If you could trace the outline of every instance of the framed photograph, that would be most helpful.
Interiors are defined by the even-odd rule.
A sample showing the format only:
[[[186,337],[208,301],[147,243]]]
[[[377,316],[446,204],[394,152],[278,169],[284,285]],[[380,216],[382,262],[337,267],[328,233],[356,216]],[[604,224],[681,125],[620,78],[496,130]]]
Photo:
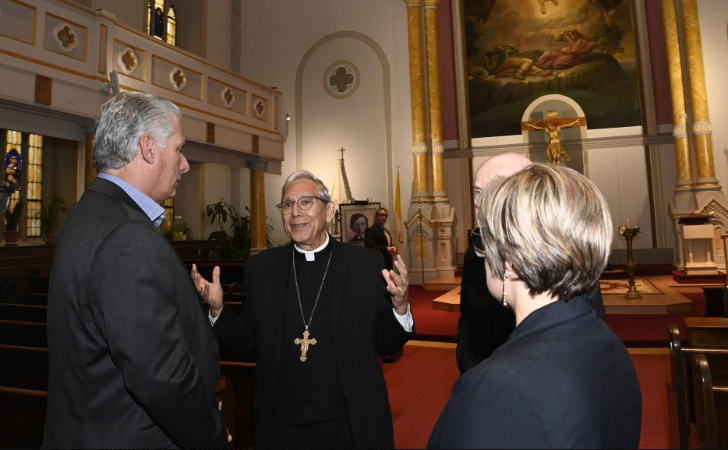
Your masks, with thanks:
[[[643,125],[641,64],[645,62],[641,53],[643,5],[642,0],[532,0],[510,1],[484,0],[454,0],[457,14],[455,36],[464,57],[458,65],[460,115],[466,114],[470,139],[520,135],[523,114],[532,102],[543,95],[560,94],[569,97],[580,105],[589,119],[589,129],[633,127]]]
[[[340,217],[341,241],[345,243],[350,243],[355,245],[364,246],[364,240],[367,229],[375,223],[375,219],[376,211],[381,208],[381,203],[355,203],[353,204],[343,204],[339,205],[340,211]]]

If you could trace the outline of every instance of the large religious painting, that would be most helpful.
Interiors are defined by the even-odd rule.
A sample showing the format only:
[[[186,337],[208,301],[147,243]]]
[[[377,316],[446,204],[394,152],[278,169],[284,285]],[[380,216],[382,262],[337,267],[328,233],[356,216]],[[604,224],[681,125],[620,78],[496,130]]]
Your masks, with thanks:
[[[638,59],[633,21],[633,0],[458,0],[463,2],[465,47],[471,138],[521,135],[520,122],[525,111],[532,102],[543,95],[560,94],[570,97],[582,107],[588,119],[590,129],[598,129],[637,126],[641,124]]]
[[[375,223],[375,219],[376,211],[381,208],[381,203],[356,203],[352,204],[344,204],[340,205],[340,216],[341,242],[350,243],[355,245],[364,246],[364,240],[367,229]]]

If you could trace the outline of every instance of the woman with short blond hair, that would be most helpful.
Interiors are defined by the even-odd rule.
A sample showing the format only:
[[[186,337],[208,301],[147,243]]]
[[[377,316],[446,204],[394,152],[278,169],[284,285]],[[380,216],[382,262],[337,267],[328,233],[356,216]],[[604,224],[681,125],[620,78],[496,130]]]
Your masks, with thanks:
[[[484,244],[488,288],[492,294],[515,312],[517,327],[506,343],[495,351],[490,358],[466,373],[455,385],[450,402],[441,416],[430,439],[430,448],[510,447],[527,448],[635,448],[639,447],[642,411],[640,389],[632,360],[622,342],[594,312],[587,301],[587,292],[598,280],[607,263],[613,236],[611,215],[604,197],[588,179],[568,168],[548,165],[533,165],[508,178],[495,180],[482,192],[479,218]]]

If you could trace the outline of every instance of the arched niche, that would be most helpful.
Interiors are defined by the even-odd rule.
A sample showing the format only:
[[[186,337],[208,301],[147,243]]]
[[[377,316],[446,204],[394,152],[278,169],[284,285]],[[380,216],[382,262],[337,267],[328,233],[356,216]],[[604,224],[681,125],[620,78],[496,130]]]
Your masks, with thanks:
[[[557,94],[553,94],[540,97],[529,105],[522,118],[523,122],[531,121],[546,120],[549,111],[557,111],[561,119],[585,117],[583,109],[571,98]],[[575,170],[588,177],[587,127],[571,127],[561,129],[561,142],[564,149],[569,155],[571,159],[568,163],[562,158],[562,164]],[[547,162],[547,149],[549,142],[547,132],[539,130],[523,130],[522,135],[528,157],[535,162]]]

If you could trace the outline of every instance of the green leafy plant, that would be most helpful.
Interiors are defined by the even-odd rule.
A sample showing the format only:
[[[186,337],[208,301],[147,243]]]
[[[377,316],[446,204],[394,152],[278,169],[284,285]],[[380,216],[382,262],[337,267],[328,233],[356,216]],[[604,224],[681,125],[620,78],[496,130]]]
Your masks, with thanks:
[[[43,234],[48,235],[52,234],[54,229],[59,226],[59,218],[60,214],[67,214],[68,208],[64,198],[58,191],[54,191],[44,199],[40,212],[35,215],[35,218],[39,219],[40,221]]]
[[[231,252],[230,259],[245,259],[249,258],[252,245],[252,234],[251,229],[252,223],[250,214],[250,210],[246,205],[245,209],[248,214],[238,214],[233,217],[232,226],[232,233],[230,250]],[[269,232],[274,229],[270,224],[266,223],[266,237],[267,249],[272,247],[269,237]]]
[[[7,211],[5,219],[6,221],[5,231],[18,231],[19,226],[25,200],[20,196],[12,209]]]
[[[161,230],[164,236],[169,240],[173,240],[175,234],[180,234],[187,235],[191,230],[186,224],[186,222],[181,222],[168,227],[165,227]]]
[[[235,207],[225,202],[223,197],[219,202],[207,205],[206,212],[201,216],[204,218],[206,214],[209,219],[212,226],[217,221],[219,228],[219,233],[217,236],[218,240],[229,238],[225,228],[225,226],[229,218],[233,218],[238,215]]]

